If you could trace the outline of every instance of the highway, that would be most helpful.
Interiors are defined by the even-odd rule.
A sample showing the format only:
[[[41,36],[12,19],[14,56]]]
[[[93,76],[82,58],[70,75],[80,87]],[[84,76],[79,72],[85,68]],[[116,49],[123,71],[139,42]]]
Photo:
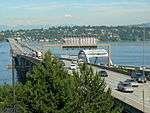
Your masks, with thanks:
[[[112,71],[106,70],[108,74],[108,77],[105,77],[105,81],[108,87],[110,87],[112,90],[112,96],[113,96],[118,99],[138,109],[144,112],[145,113],[150,113],[150,81],[149,81],[146,83],[139,83],[139,87],[135,87],[133,93],[129,93],[121,92],[117,90],[117,85],[119,82],[120,81],[125,81],[125,80],[130,78],[130,76],[118,73]],[[92,67],[94,71],[94,72],[98,72],[98,71],[102,70],[102,69],[96,66],[92,66]],[[71,63],[71,61],[63,60],[66,66],[66,67],[70,67]],[[144,97],[144,101],[143,102],[143,97]],[[142,95],[144,94],[144,96]],[[143,92],[144,90],[144,93]]]
[[[21,47],[17,44],[15,40],[11,39],[8,39],[11,49],[12,53],[14,56],[18,54],[22,54],[24,50],[21,48],[23,47]]]

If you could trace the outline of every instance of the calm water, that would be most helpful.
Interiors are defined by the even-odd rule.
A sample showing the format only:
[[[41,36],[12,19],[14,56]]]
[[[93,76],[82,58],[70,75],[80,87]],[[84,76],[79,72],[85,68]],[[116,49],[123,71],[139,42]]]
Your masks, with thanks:
[[[112,46],[111,48],[112,52],[112,60],[113,64],[128,65],[135,66],[139,66],[143,64],[142,60],[143,58],[143,43],[141,42],[110,42]],[[9,44],[6,42],[0,42],[0,84],[7,83],[11,83],[11,70],[7,69],[6,66],[6,65],[11,64],[11,59],[9,49]],[[144,51],[144,65],[150,67],[150,42],[145,42]],[[55,53],[60,54],[60,49],[58,48],[54,48],[50,50],[53,51],[55,51]],[[72,50],[71,48],[70,52],[72,52],[69,54],[75,54],[76,56],[79,50]]]
[[[149,67],[150,65],[150,42],[144,42],[144,49],[143,46],[143,42],[111,42],[112,48],[112,62],[115,64],[130,65],[135,66],[139,66],[144,64],[144,65]],[[143,63],[143,59],[144,57],[144,61]],[[144,50],[144,55],[143,53]]]
[[[9,48],[9,44],[6,42],[0,42],[0,84],[10,84],[11,82],[11,69],[7,69],[6,66],[6,65],[11,64],[11,59],[10,54],[9,50],[10,52]]]

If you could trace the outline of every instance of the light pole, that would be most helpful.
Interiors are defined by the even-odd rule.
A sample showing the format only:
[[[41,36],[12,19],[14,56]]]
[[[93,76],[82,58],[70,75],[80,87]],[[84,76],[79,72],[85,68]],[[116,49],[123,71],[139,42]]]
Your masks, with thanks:
[[[142,48],[143,48],[142,53],[142,66],[143,64],[142,69],[142,73],[145,80],[145,78],[144,65],[144,52],[145,38],[145,27],[144,25],[143,37],[144,35],[143,39],[143,43]],[[143,88],[142,94],[143,96],[143,113],[145,112],[145,105],[144,98],[145,100],[144,95],[144,86]]]
[[[143,89],[142,94],[143,98],[142,96],[143,100],[143,113],[145,112],[145,100],[144,102],[145,98],[144,93],[144,87]]]

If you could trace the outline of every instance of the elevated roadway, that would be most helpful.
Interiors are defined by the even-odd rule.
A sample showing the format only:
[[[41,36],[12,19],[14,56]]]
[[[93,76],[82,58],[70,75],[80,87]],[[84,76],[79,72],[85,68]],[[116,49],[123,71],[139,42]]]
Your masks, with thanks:
[[[144,83],[139,84],[139,87],[134,88],[134,92],[132,93],[127,93],[121,92],[117,90],[117,84],[121,81],[125,81],[126,79],[130,79],[130,76],[126,75],[111,71],[107,70],[106,70],[108,74],[108,77],[105,77],[105,81],[108,87],[110,87],[112,90],[112,96],[113,96],[118,99],[124,102],[145,113],[150,113],[150,81],[147,81],[149,82],[142,84]],[[92,66],[92,67],[94,71],[95,72],[97,72],[103,69],[99,68],[101,67],[96,66]],[[71,63],[71,61],[63,60],[65,63],[66,67],[70,67]]]
[[[33,53],[37,51],[31,48],[33,47],[28,47],[28,45],[22,43],[17,40],[9,38],[10,39],[7,39],[10,45],[12,57],[21,57],[30,61],[35,64],[41,61],[43,59],[41,59],[36,56],[35,57],[35,53]]]

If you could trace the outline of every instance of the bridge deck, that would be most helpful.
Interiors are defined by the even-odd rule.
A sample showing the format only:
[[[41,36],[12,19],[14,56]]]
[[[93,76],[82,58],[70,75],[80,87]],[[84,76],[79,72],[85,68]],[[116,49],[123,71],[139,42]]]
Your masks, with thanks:
[[[112,95],[116,98],[136,108],[142,111],[144,111],[144,113],[150,113],[150,81],[147,81],[149,82],[142,84],[142,83],[138,86],[140,87],[134,88],[134,92],[132,93],[127,93],[121,92],[117,90],[117,85],[119,82],[120,81],[126,81],[124,80],[131,78],[127,75],[122,74],[107,70],[107,72],[109,76],[105,78],[105,80],[108,86],[111,87],[112,91]],[[95,72],[100,70],[102,69],[96,66],[92,66],[92,67],[94,71]],[[66,67],[69,67],[71,63],[70,61],[64,60],[64,61],[66,65]],[[143,106],[143,89],[144,91],[144,109]]]

